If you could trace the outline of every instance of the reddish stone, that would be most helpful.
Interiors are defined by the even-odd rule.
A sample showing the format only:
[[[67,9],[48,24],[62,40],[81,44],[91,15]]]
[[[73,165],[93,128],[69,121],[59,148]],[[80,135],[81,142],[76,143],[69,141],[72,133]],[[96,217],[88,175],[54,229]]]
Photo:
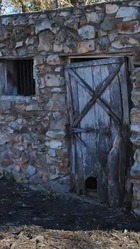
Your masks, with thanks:
[[[136,22],[124,23],[120,23],[117,25],[118,31],[118,32],[129,33],[129,32],[132,33],[136,31],[138,26],[138,22],[134,21]]]

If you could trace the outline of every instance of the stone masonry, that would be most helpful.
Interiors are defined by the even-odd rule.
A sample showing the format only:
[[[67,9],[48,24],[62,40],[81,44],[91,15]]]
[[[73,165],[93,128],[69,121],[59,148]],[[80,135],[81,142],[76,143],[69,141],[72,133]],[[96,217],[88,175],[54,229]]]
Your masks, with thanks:
[[[35,96],[26,97],[18,96],[6,96],[1,94],[0,99],[0,174],[12,175],[19,182],[25,184],[34,189],[52,189],[61,192],[68,192],[70,189],[70,179],[69,156],[68,141],[66,131],[66,126],[68,122],[65,81],[63,73],[65,65],[68,61],[69,56],[104,56],[126,56],[135,61],[131,76],[133,86],[132,95],[133,107],[131,111],[131,140],[133,144],[134,156],[134,164],[131,171],[133,190],[133,207],[137,213],[140,209],[140,89],[140,5],[140,1],[126,1],[82,7],[63,9],[36,13],[20,14],[5,16],[0,16],[0,59],[34,58],[34,76],[36,87],[36,92]]]

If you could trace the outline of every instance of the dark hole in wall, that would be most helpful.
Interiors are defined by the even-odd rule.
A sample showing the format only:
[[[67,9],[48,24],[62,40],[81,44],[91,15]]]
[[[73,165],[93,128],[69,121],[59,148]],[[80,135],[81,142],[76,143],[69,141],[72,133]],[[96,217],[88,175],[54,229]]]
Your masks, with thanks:
[[[95,58],[91,57],[74,57],[76,58],[71,58],[70,61],[70,63],[74,63],[83,62],[90,61],[95,60],[93,61],[97,60],[102,59],[107,59],[104,57],[100,58],[96,58],[95,56]]]
[[[98,178],[94,177],[91,176],[87,178],[85,182],[85,188],[86,190],[97,191],[97,179]]]

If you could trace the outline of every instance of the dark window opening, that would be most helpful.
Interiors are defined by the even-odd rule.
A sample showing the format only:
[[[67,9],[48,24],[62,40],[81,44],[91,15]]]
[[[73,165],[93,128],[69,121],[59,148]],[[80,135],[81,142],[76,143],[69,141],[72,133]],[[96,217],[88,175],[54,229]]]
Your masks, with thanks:
[[[76,63],[80,62],[84,62],[88,61],[86,62],[94,60],[95,61],[96,60],[109,58],[107,57],[98,58],[100,57],[97,58],[95,57],[73,57],[75,58],[70,58],[70,63]]]
[[[85,190],[96,191],[97,191],[97,178],[95,177],[88,177],[85,182]]]
[[[9,60],[1,61],[0,64],[0,94],[7,95],[13,95],[18,96],[16,95],[26,96],[30,96],[35,95],[35,82],[33,78],[33,60],[31,59],[27,59],[29,60]]]

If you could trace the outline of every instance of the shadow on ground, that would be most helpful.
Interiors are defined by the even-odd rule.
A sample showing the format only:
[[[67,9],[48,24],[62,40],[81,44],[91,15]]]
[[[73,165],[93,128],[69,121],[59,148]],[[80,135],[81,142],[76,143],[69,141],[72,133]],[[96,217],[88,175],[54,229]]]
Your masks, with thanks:
[[[110,230],[114,229],[117,230],[140,231],[140,220],[136,219],[133,215],[129,209],[111,209],[97,203],[92,202],[90,203],[84,198],[77,199],[73,198],[70,199],[66,198],[60,198],[53,196],[49,197],[42,194],[38,192],[31,191],[21,186],[13,181],[4,179],[0,179],[0,227],[7,226],[20,226],[25,225],[29,226],[32,225],[41,226],[42,228],[55,230],[76,231],[106,230]]]

